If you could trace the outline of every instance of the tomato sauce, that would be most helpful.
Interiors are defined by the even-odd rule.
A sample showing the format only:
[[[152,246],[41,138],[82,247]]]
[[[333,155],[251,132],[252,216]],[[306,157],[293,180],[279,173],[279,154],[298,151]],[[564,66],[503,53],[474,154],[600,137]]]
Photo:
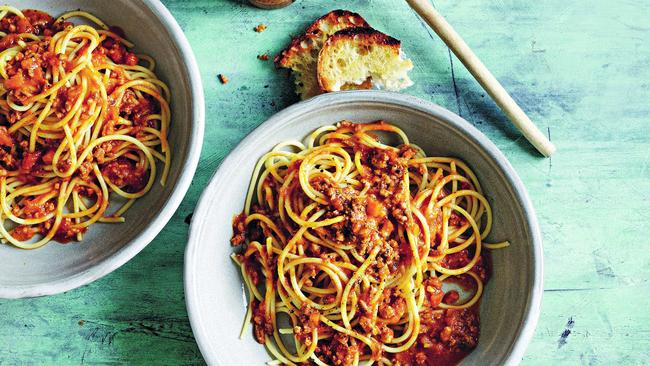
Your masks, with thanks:
[[[26,43],[14,56],[8,59],[5,68],[8,77],[1,82],[8,95],[17,105],[25,105],[30,98],[45,92],[52,87],[52,71],[62,68],[69,73],[76,65],[77,60],[68,60],[67,55],[50,52],[49,45],[54,35],[73,26],[69,21],[56,22],[52,16],[39,10],[24,9],[24,18],[9,13],[0,20],[0,31],[7,33],[0,41],[0,52],[18,45],[21,40]],[[60,139],[38,139],[34,152],[29,149],[29,137],[19,132],[9,132],[10,127],[23,118],[26,112],[9,108],[0,112],[0,177],[12,171],[18,179],[28,183],[39,183],[43,174],[51,172],[55,152],[61,143]],[[139,192],[146,186],[150,173],[133,160],[117,156],[117,149],[124,141],[108,141],[95,148],[91,157],[77,167],[71,178],[77,177],[98,185],[92,166],[93,162],[97,163],[103,175],[115,185],[130,193]],[[160,112],[159,103],[147,94],[137,98],[133,92],[128,91],[123,99],[110,94],[112,114],[99,136],[111,133],[119,116],[133,121],[134,129],[128,134],[134,137],[145,127],[159,128],[147,119],[149,115]],[[80,85],[64,86],[58,90],[52,106],[53,116],[62,118],[71,111],[81,96],[82,97],[80,120],[90,118],[92,107],[100,98],[97,85],[91,80],[85,96]],[[91,60],[98,68],[109,60],[124,67],[138,65],[139,58],[123,44],[124,33],[119,27],[110,27],[110,34],[93,51]],[[44,198],[40,196],[20,199],[12,208],[17,216],[24,218],[38,218],[50,214],[56,209],[58,196]],[[54,218],[36,225],[18,225],[10,231],[15,238],[22,241],[29,240],[36,235],[47,235],[55,223]],[[85,232],[86,228],[78,226],[72,219],[63,218],[56,230],[54,240],[64,243],[77,239],[77,234]],[[123,69],[116,67],[108,79],[107,92],[111,94],[128,80]],[[108,197],[97,197],[95,192],[78,185],[75,189],[81,196],[102,201]],[[60,171],[67,171],[72,164],[71,159],[58,158],[57,167]],[[37,41],[24,37],[24,32],[43,37]],[[88,51],[88,44],[77,50],[77,56]]]
[[[364,276],[379,283],[391,278],[413,264],[413,250],[403,231],[407,230],[424,242],[424,225],[429,224],[434,233],[429,255],[435,257],[439,255],[436,250],[440,243],[439,229],[442,224],[442,212],[438,208],[425,217],[426,223],[414,222],[408,202],[413,198],[404,182],[410,168],[408,162],[417,153],[411,146],[401,146],[394,150],[368,147],[354,136],[346,139],[333,138],[328,141],[340,143],[351,157],[358,158],[364,170],[354,177],[364,187],[364,195],[350,185],[336,184],[325,174],[313,173],[309,185],[327,201],[316,206],[322,214],[318,220],[341,217],[339,222],[310,229],[313,233],[335,245],[353,247],[359,258],[367,258],[370,252],[376,253],[375,259],[364,270]],[[377,286],[359,287],[352,329],[373,339],[378,345],[372,347],[358,341],[352,341],[345,333],[336,331],[317,319],[318,311],[305,304],[291,313],[299,319],[291,330],[303,346],[309,346],[313,329],[317,327],[319,337],[327,340],[318,343],[314,354],[323,362],[334,365],[352,365],[356,352],[376,360],[384,356],[396,366],[418,365],[433,366],[452,366],[457,364],[477,346],[480,332],[479,301],[467,309],[445,309],[440,304],[455,305],[465,302],[457,290],[444,288],[439,277],[423,275],[424,303],[419,312],[420,328],[414,343],[410,348],[399,353],[383,352],[380,342],[389,343],[401,335],[403,323],[409,307],[399,288],[390,286],[377,295]],[[246,225],[246,214],[234,216],[231,245],[244,247],[244,253],[236,256],[253,285],[263,286],[266,273],[259,264],[268,260],[267,255],[245,246],[246,242],[256,241],[262,243],[270,234],[265,232],[257,219]],[[283,222],[274,206],[280,197],[289,202],[311,202],[297,179],[280,184],[268,175],[259,188],[266,194],[266,201],[252,205],[251,213],[264,215],[276,225],[286,238],[292,238],[298,227],[293,221]],[[269,325],[263,302],[254,301],[252,309],[254,334],[257,341],[262,343],[273,334],[273,327]],[[438,265],[451,269],[465,268],[475,257],[475,245],[445,256]],[[328,251],[322,246],[303,238],[295,244],[301,246],[302,257],[327,259]],[[490,277],[489,257],[482,252],[471,270],[485,284]],[[319,287],[317,270],[306,263],[302,269],[300,286]],[[467,290],[477,288],[473,277],[467,274],[445,279]],[[291,174],[297,174],[302,161],[296,158],[283,172],[285,179]],[[465,217],[454,212],[449,218],[449,225],[459,227],[467,223]],[[348,131],[358,131],[365,126],[342,122],[338,128]],[[337,299],[322,296],[318,302],[329,304]],[[355,273],[349,269],[340,268],[349,278]],[[376,122],[373,127],[380,130],[385,126]],[[422,246],[417,248],[421,257],[426,249]],[[359,266],[362,259],[349,260]],[[460,185],[464,189],[473,189],[468,185]],[[451,192],[441,192],[441,198]],[[458,244],[451,242],[451,248]]]

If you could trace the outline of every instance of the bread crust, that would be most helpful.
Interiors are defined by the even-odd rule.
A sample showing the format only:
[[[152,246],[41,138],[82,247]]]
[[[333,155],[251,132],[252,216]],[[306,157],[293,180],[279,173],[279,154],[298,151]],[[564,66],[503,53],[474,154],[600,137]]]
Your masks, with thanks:
[[[373,28],[361,27],[354,27],[341,30],[338,31],[329,37],[323,48],[328,45],[343,40],[353,40],[361,45],[376,45],[378,44],[392,47],[398,51],[401,45],[400,41]]]
[[[346,10],[338,9],[330,12],[317,19],[306,29],[305,34],[314,33],[319,31],[323,32],[326,31],[327,27],[333,27],[337,25],[345,24],[346,28],[353,27],[361,27],[370,28],[370,26],[362,16],[357,13]]]
[[[276,68],[291,68],[291,66],[295,60],[297,55],[303,52],[311,52],[315,45],[314,38],[316,37],[312,34],[304,34],[297,37],[292,38],[290,44],[283,50],[275,56],[274,61]]]

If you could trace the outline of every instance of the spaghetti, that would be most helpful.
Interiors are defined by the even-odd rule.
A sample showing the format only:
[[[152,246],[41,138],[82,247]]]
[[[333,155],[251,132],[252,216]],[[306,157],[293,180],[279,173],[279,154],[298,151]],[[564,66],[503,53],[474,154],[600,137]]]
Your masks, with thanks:
[[[151,189],[156,180],[156,159],[164,165],[159,182],[164,185],[167,178],[171,157],[167,137],[170,120],[169,89],[154,73],[155,61],[147,56],[134,54],[121,29],[107,26],[103,21],[84,11],[75,11],[63,14],[57,20],[38,10],[21,10],[8,6],[0,6],[0,191],[0,233],[4,241],[25,249],[38,248],[52,240],[63,242],[74,240],[80,241],[89,226],[96,222],[124,222],[123,214],[140,197]],[[70,18],[81,18],[94,26],[69,23]],[[119,207],[108,214],[110,201],[121,201]]]
[[[304,142],[288,141],[277,146],[257,162],[246,199],[244,211],[233,220],[232,244],[243,249],[232,257],[240,266],[250,299],[242,336],[248,323],[253,322],[255,340],[264,344],[275,359],[268,364],[357,365],[454,365],[477,346],[479,329],[478,308],[484,284],[489,278],[488,258],[484,249],[506,247],[509,243],[488,244],[483,242],[492,227],[492,212],[475,175],[466,164],[455,158],[429,157],[398,128],[382,121],[366,124],[343,121],[337,125],[318,128]],[[380,134],[395,134],[402,142],[396,147],[383,143]]]

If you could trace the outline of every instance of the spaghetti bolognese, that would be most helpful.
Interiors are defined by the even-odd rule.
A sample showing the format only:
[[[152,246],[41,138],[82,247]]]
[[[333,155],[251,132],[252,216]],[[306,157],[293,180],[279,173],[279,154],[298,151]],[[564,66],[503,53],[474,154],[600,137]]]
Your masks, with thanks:
[[[397,127],[382,121],[365,124],[345,121],[316,129],[304,142],[288,141],[280,144],[261,158],[255,167],[243,212],[234,218],[231,244],[242,249],[232,256],[240,268],[250,299],[241,337],[252,322],[254,337],[276,358],[268,364],[358,365],[454,365],[477,346],[479,331],[478,307],[484,285],[489,277],[489,260],[485,250],[509,246],[508,242],[489,244],[484,241],[492,227],[492,210],[473,171],[459,159],[444,157],[429,157]],[[382,142],[380,134],[393,134],[402,141],[395,146]]]
[[[170,122],[169,89],[155,74],[155,61],[147,55],[136,55],[121,29],[109,26],[92,14],[82,11],[72,11],[55,18],[39,10],[20,10],[10,6],[0,6],[0,227],[2,240],[24,249],[38,248],[52,240],[61,242],[80,241],[89,226],[97,222],[124,222],[123,215],[136,200],[152,189],[157,173],[157,160],[164,164],[159,182],[164,185],[167,178],[171,157],[167,136]],[[86,24],[72,24],[71,18],[81,18]],[[109,211],[109,203],[118,201],[120,206]]]

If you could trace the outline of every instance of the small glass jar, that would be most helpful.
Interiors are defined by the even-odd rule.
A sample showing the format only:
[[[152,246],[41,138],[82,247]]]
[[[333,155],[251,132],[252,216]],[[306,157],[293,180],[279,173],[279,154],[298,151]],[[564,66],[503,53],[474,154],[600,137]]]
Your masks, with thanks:
[[[295,0],[249,0],[250,3],[260,8],[268,9],[272,9],[281,8],[289,5],[293,3]]]

